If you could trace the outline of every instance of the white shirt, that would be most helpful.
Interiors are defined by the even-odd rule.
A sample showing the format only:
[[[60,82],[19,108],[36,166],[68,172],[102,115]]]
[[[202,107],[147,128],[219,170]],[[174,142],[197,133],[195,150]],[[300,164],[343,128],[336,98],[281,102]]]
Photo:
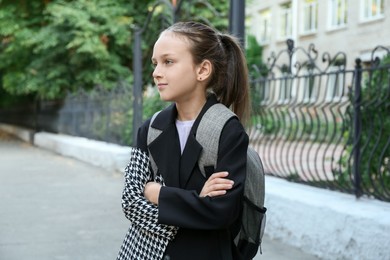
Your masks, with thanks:
[[[184,148],[188,138],[190,132],[192,127],[195,120],[185,121],[176,120],[176,126],[179,136],[181,151],[182,154],[184,149]]]

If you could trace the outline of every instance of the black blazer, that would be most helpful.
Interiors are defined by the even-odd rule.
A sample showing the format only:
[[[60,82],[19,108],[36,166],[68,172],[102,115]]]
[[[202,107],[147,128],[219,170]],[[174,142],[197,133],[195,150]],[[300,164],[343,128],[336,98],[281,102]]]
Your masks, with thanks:
[[[174,104],[160,112],[153,123],[153,127],[160,129],[162,133],[147,147],[147,135],[150,118],[139,128],[137,146],[146,152],[150,152],[156,163],[159,171],[163,176],[166,186],[162,187],[159,196],[159,223],[180,227],[175,239],[168,244],[165,254],[169,256],[169,260],[196,260],[240,259],[234,245],[233,240],[239,228],[239,219],[242,209],[242,201],[246,167],[246,156],[248,145],[248,137],[243,127],[237,118],[230,119],[226,124],[221,135],[216,169],[205,166],[208,176],[214,172],[225,171],[229,172],[228,178],[234,181],[234,187],[224,195],[212,198],[208,197],[200,198],[199,194],[207,178],[202,176],[197,163],[202,147],[197,141],[195,137],[196,130],[203,115],[209,107],[217,102],[215,97],[211,95],[203,107],[192,128],[182,155],[180,149],[179,139],[175,123],[177,116],[177,110]]]

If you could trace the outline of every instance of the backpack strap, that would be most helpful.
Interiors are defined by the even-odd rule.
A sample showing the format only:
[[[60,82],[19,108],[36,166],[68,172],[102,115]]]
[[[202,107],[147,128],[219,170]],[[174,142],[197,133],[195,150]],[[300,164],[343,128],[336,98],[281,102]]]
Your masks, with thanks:
[[[199,158],[198,163],[199,168],[203,176],[207,178],[205,171],[205,166],[212,166],[216,167],[217,160],[218,154],[219,141],[222,130],[227,121],[234,116],[236,116],[232,111],[223,104],[217,103],[209,108],[205,113],[202,118],[199,124],[196,134],[196,140],[202,145],[203,149]]]
[[[147,139],[147,146],[155,140],[162,132],[163,131],[152,127],[153,122],[157,116],[161,111],[157,111],[151,118],[148,130]],[[156,176],[158,168],[157,169],[157,165],[150,152],[149,150],[149,154],[151,166],[154,174],[154,176]]]

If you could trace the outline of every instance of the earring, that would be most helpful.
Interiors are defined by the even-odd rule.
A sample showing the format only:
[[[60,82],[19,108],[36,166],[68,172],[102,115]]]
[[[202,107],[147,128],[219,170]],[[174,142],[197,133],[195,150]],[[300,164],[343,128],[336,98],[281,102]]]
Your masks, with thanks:
[[[202,80],[201,76],[199,79],[200,80]]]

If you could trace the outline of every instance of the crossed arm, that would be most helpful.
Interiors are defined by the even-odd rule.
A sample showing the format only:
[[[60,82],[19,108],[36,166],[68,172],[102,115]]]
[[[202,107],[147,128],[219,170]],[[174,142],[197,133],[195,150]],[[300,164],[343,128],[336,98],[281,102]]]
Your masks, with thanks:
[[[205,196],[214,197],[224,195],[227,191],[233,187],[234,183],[233,181],[227,178],[228,172],[225,171],[221,172],[213,173],[205,183],[199,195],[201,197],[207,197]],[[161,187],[160,183],[153,182],[149,182],[145,185],[144,194],[145,198],[154,204],[158,205],[158,200]]]

